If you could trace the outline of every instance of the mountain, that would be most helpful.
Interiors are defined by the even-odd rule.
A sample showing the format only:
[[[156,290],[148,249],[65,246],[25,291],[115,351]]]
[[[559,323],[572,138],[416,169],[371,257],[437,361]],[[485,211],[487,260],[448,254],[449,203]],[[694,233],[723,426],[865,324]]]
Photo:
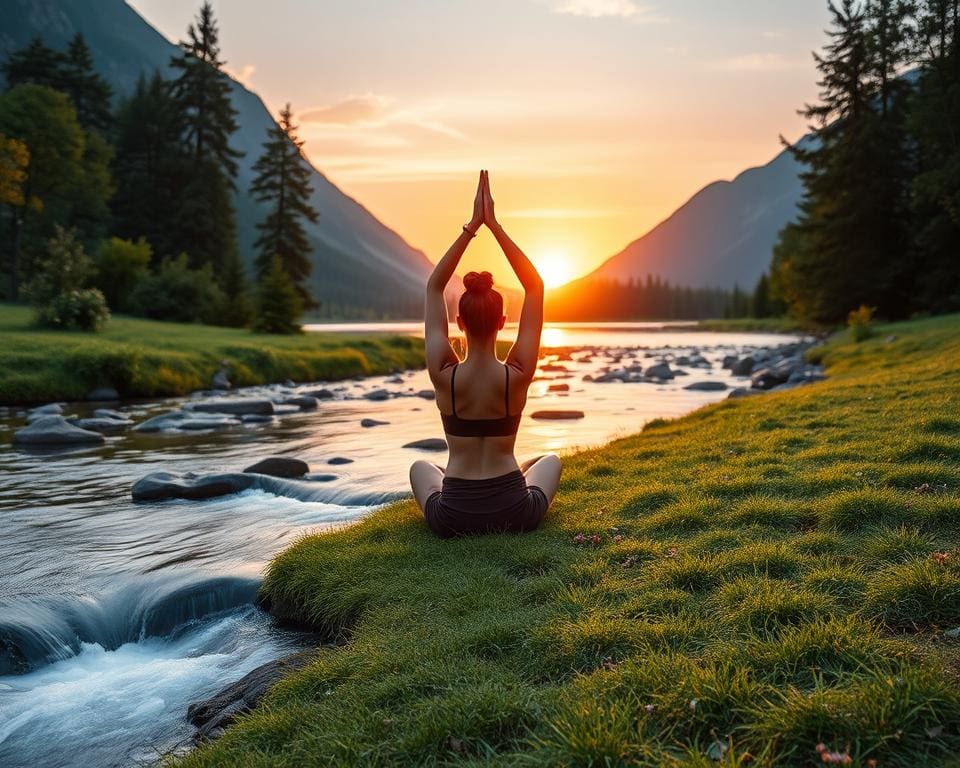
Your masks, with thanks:
[[[433,266],[422,252],[412,247],[315,169],[310,180],[314,190],[311,202],[321,216],[316,224],[305,223],[313,251],[312,291],[326,309],[348,318],[418,317],[422,314],[423,284]],[[178,49],[122,0],[0,0],[0,60],[38,36],[48,45],[61,50],[78,30],[85,36],[98,70],[109,81],[118,99],[132,92],[140,73],[169,72],[168,62]],[[238,113],[239,128],[230,143],[245,154],[239,163],[236,206],[240,251],[247,265],[254,259],[255,224],[264,217],[264,209],[246,193],[252,178],[251,168],[274,120],[259,96],[232,80],[232,102]],[[192,19],[183,18],[184,31]],[[229,37],[229,29],[222,29],[222,36]]]
[[[604,263],[587,277],[626,280],[631,277],[645,279],[648,274],[658,275],[676,285],[729,288],[737,284],[742,288],[751,289],[769,265],[778,233],[795,215],[804,188],[799,177],[801,167],[788,151],[784,150],[766,165],[746,170],[730,181],[717,181],[703,188],[668,218]]]

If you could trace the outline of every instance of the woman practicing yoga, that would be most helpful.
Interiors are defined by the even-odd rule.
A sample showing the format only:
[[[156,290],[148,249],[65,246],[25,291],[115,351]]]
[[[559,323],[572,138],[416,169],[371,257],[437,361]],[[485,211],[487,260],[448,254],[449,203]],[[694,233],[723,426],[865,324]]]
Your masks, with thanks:
[[[551,453],[518,465],[513,449],[529,385],[536,371],[543,318],[543,282],[532,263],[497,223],[486,170],[481,172],[471,220],[435,268],[427,283],[425,314],[426,358],[449,448],[449,462],[445,469],[425,461],[415,461],[410,470],[410,480],[415,498],[431,530],[443,538],[475,533],[532,531],[540,523],[557,490],[561,471],[560,459]],[[505,323],[502,295],[495,290],[490,272],[468,273],[464,279],[465,291],[459,301],[457,324],[466,336],[467,357],[461,361],[449,343],[447,310],[443,293],[469,243],[483,223],[492,231],[523,287],[524,298],[516,340],[502,364],[496,356],[497,333]]]

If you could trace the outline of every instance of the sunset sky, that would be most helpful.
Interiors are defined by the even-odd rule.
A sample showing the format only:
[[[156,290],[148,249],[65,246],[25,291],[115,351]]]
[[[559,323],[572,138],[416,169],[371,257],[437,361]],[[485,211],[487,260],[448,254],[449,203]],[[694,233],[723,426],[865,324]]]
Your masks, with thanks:
[[[668,215],[705,184],[767,162],[779,151],[778,133],[795,140],[805,131],[796,109],[817,96],[811,51],[822,46],[827,19],[826,0],[373,0],[331,0],[327,2],[219,0],[213,3],[220,22],[222,51],[231,73],[261,95],[274,114],[289,100],[298,116],[309,159],[329,178],[436,262],[469,216],[478,168],[488,167],[499,216],[512,235],[544,271],[548,284],[588,272]],[[131,4],[169,39],[182,38],[200,0],[132,0]],[[489,268],[498,280],[509,281],[509,272],[491,236],[482,234],[460,269]]]

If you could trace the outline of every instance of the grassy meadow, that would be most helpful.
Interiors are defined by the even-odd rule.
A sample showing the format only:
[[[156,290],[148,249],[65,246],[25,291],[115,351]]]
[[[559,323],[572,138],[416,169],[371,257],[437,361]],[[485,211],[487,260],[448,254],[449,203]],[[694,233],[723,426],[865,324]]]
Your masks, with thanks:
[[[276,686],[264,704],[214,742],[183,758],[183,766],[463,765],[568,766],[805,766],[829,762],[866,766],[947,765],[960,751],[960,639],[947,635],[960,621],[960,316],[882,327],[875,338],[855,345],[843,334],[817,352],[828,366],[828,381],[796,390],[715,404],[679,420],[653,422],[642,433],[566,459],[561,491],[544,527],[534,534],[439,541],[427,531],[412,500],[388,506],[352,528],[305,538],[273,560],[262,593],[275,614],[308,623],[340,642]]]
[[[235,387],[287,380],[302,381],[329,380],[423,366],[423,340],[374,334],[351,336],[311,333],[290,336],[257,334],[245,330],[201,325],[170,323],[115,315],[101,333],[38,329],[32,325],[33,310],[25,306],[0,304],[0,404],[22,404],[83,399],[92,388],[112,386],[124,397],[177,396],[208,387],[222,360],[230,362],[230,379]]]

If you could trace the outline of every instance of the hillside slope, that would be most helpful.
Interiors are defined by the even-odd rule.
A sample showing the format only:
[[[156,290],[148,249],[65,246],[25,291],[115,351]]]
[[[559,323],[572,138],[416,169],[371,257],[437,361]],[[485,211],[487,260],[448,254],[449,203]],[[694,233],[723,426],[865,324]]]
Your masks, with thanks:
[[[311,288],[327,309],[339,307],[341,315],[359,317],[413,317],[421,315],[423,283],[432,265],[423,253],[407,244],[398,234],[381,223],[359,203],[342,192],[316,169],[310,178],[314,190],[312,203],[321,215],[317,224],[306,225],[313,251],[314,270]],[[165,71],[176,48],[122,0],[0,0],[0,60],[38,35],[51,47],[62,48],[78,30],[86,38],[99,71],[107,78],[119,98],[131,92],[141,72]],[[232,100],[238,112],[239,129],[231,144],[245,154],[239,164],[237,206],[240,249],[247,264],[253,261],[254,224],[263,217],[263,208],[247,195],[253,166],[273,119],[259,96],[233,81]],[[184,18],[184,30],[192,19]]]

